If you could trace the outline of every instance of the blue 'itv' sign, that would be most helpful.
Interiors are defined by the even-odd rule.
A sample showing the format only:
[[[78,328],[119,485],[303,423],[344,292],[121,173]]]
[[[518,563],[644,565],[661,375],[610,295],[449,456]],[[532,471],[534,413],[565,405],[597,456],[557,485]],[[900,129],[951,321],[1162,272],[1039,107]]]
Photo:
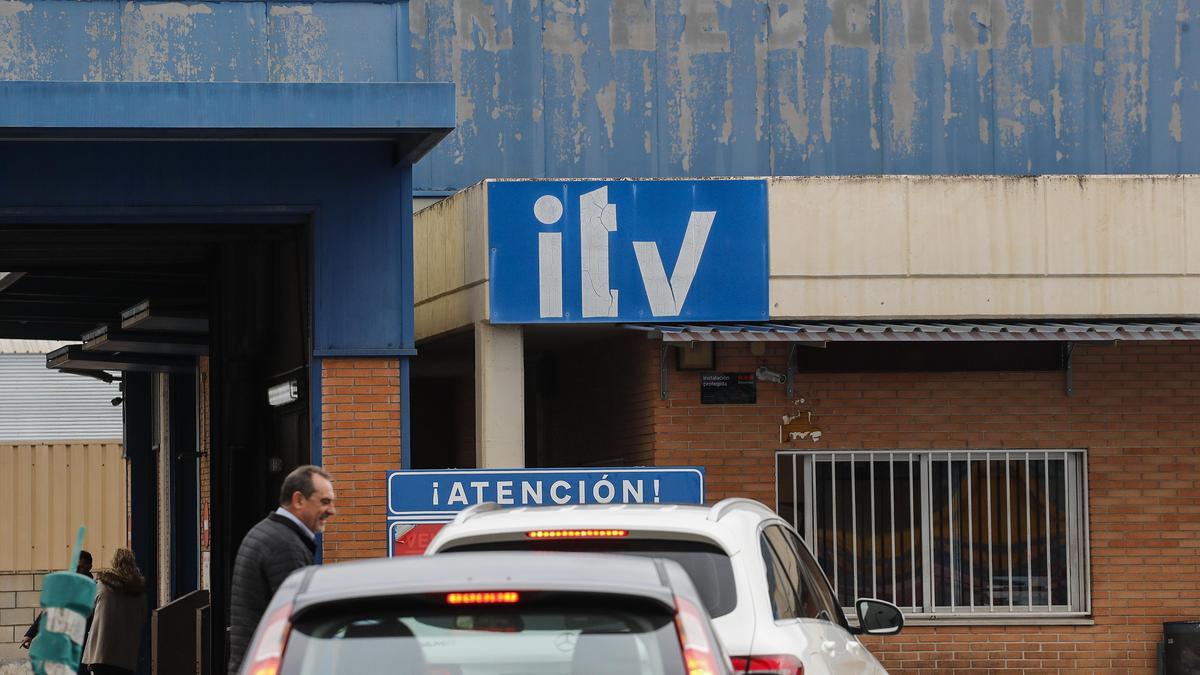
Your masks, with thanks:
[[[496,323],[580,323],[676,321],[759,321],[768,319],[767,204],[765,180],[634,180],[626,181],[532,181],[496,182],[488,184],[488,219],[490,254],[490,320]]]
[[[659,503],[704,504],[704,469],[700,467],[646,467],[642,468],[583,469],[442,470],[432,471],[418,470],[390,471],[387,476],[388,520],[445,522],[470,505],[492,501],[502,506]]]

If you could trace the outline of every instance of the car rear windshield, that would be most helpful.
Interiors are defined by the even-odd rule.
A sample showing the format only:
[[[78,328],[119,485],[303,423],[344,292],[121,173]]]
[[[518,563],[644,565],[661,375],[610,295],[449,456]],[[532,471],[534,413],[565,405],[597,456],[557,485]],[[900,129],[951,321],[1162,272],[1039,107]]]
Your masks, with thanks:
[[[335,613],[300,619],[288,639],[282,672],[286,675],[364,674],[419,675],[684,675],[683,658],[672,614],[662,611],[645,611],[638,606],[589,608],[575,600],[568,606],[523,608],[518,605],[445,610],[388,608],[384,605],[355,611],[344,607]]]
[[[517,550],[534,550],[614,553],[671,559],[680,564],[692,579],[710,616],[715,618],[732,612],[737,603],[732,566],[729,556],[716,545],[697,541],[686,541],[645,538],[625,538],[600,540],[578,539],[528,540],[493,541],[448,547],[442,552]]]

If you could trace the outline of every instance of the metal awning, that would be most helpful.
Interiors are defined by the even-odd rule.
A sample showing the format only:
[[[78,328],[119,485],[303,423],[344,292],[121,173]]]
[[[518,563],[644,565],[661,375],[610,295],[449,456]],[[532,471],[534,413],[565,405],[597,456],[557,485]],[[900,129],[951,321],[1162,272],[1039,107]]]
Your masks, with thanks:
[[[1087,342],[1200,340],[1200,324],[1159,321],[1130,322],[1096,321],[1064,322],[1060,321],[1014,322],[799,322],[712,324],[626,324],[627,328],[661,334],[663,342],[781,342],[804,343],[853,342],[990,342],[1023,341]]]

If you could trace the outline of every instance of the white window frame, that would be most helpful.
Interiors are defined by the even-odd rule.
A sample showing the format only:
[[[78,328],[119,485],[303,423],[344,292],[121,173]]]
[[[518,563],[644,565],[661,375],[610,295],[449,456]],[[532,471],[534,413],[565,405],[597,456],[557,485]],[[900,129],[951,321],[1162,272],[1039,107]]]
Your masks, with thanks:
[[[890,476],[895,463],[919,463],[920,494],[910,494],[909,503],[912,521],[920,517],[922,594],[908,603],[896,603],[913,618],[965,620],[1079,619],[1091,616],[1091,603],[1087,452],[1083,449],[972,449],[968,450],[828,450],[816,451],[778,450],[776,454],[776,511],[800,533],[806,545],[817,560],[821,560],[816,544],[816,462],[885,464]],[[993,592],[990,605],[975,605],[973,596],[969,605],[956,604],[953,591],[950,605],[934,605],[933,501],[931,476],[934,462],[985,461],[988,472],[993,462],[1034,464],[1062,459],[1065,468],[1064,483],[1066,500],[1068,605],[1032,605],[1033,594],[1027,593],[1027,604],[1013,605],[1011,596],[1007,605],[997,601]],[[877,551],[858,553],[855,534],[855,576],[859,569],[858,561],[868,556],[871,564],[878,569]],[[780,492],[784,472],[791,472],[792,494],[781,500]],[[839,581],[836,569],[825,571],[837,594]],[[791,502],[791,509],[781,509],[781,501]],[[1042,471],[1048,487],[1049,473]],[[1013,584],[1010,570],[1009,589]],[[968,490],[974,481],[967,481]],[[872,529],[880,529],[872,522]]]

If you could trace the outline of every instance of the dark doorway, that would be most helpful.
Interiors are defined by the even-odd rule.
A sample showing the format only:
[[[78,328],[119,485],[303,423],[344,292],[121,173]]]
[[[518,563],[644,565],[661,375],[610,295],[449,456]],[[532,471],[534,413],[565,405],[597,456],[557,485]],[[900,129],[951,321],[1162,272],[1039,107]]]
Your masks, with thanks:
[[[52,362],[63,370],[101,377],[120,372],[125,378],[126,453],[130,465],[131,535],[139,561],[151,580],[162,578],[165,599],[152,592],[156,603],[177,598],[201,583],[206,571],[213,598],[213,636],[223,636],[229,576],[236,548],[246,530],[275,506],[282,477],[293,467],[310,461],[311,426],[308,389],[311,347],[311,252],[309,227],[304,223],[231,224],[170,222],[152,224],[24,222],[0,222],[0,280],[0,337],[83,341],[82,345],[67,348]],[[210,663],[224,663],[224,639],[214,639]],[[269,403],[268,390],[281,384],[291,395]],[[202,542],[209,542],[206,566]]]
[[[475,468],[474,331],[467,330],[435,338],[418,344],[418,355],[412,360],[411,383],[411,409],[412,459],[414,469]]]
[[[623,466],[652,464],[653,450],[653,412],[659,389],[657,370],[645,368],[652,345],[643,335],[630,331],[594,327],[526,326],[524,334],[526,467]]]

